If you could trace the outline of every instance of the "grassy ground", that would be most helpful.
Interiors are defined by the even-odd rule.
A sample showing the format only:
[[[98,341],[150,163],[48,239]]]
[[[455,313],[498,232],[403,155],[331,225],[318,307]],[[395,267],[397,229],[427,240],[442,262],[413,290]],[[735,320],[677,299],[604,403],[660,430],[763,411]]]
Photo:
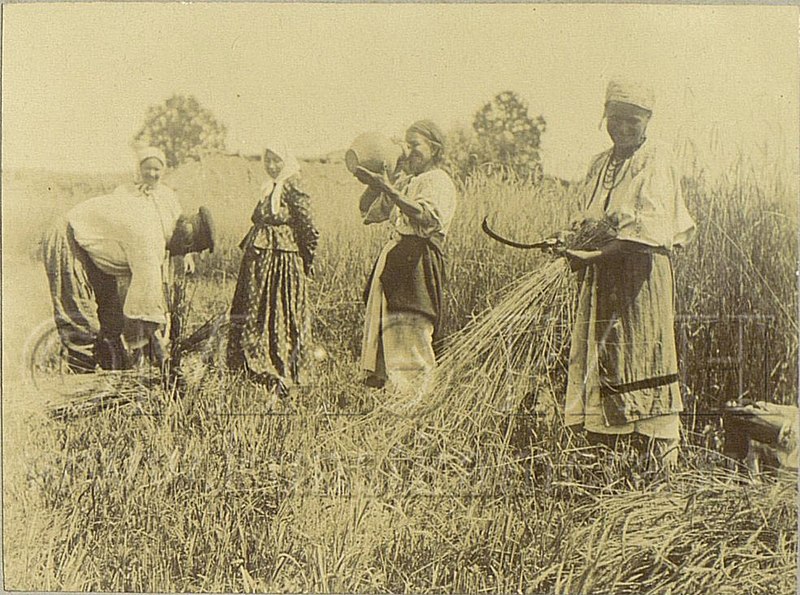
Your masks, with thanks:
[[[487,442],[470,458],[447,447],[423,418],[416,423],[410,439],[391,440],[392,417],[360,415],[384,407],[387,396],[361,388],[356,362],[359,349],[363,283],[386,230],[366,228],[357,219],[358,185],[339,164],[312,163],[305,166],[305,186],[312,196],[323,236],[312,291],[315,339],[331,357],[318,361],[314,383],[281,404],[257,387],[208,361],[187,360],[188,389],[181,400],[154,389],[131,404],[65,423],[44,416],[40,394],[3,374],[5,588],[31,590],[362,592],[724,593],[794,593],[796,582],[796,489],[791,481],[747,482],[727,471],[721,456],[688,433],[679,471],[670,483],[646,481],[630,454],[599,455],[564,434],[555,414],[564,393],[555,390],[547,411],[502,413],[509,456],[498,460]],[[688,203],[701,228],[696,243],[676,258],[682,365],[691,409],[707,412],[738,389],[738,374],[717,363],[735,355],[740,330],[747,349],[742,377],[750,396],[793,402],[797,383],[796,224],[792,189],[739,172],[712,187],[696,171],[686,182]],[[449,244],[445,332],[452,333],[502,297],[502,289],[522,273],[547,264],[546,257],[495,245],[478,231],[485,214],[508,236],[534,240],[562,226],[573,210],[575,190],[551,185],[536,190],[485,177],[473,180],[463,189]],[[231,158],[215,158],[173,173],[171,181],[186,206],[209,205],[218,217],[222,248],[199,263],[204,272],[188,284],[190,329],[225,308],[231,295],[239,256],[237,244],[246,227],[259,183],[257,164]],[[4,178],[4,196],[12,196],[16,216],[25,218],[20,202],[49,213],[66,209],[84,190],[89,196],[116,180],[52,179],[41,173]],[[5,284],[3,291],[31,293],[13,300],[21,314],[48,300],[43,282]],[[31,278],[31,236],[14,237],[16,249],[21,279]],[[47,200],[40,189],[58,187],[62,195]],[[4,307],[4,331],[10,327]]]

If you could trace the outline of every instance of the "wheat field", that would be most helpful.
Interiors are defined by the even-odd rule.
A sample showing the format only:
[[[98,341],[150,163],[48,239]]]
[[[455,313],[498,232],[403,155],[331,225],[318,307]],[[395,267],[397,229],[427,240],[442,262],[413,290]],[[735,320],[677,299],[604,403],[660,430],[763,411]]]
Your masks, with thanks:
[[[23,590],[190,592],[437,592],[790,594],[796,592],[796,488],[793,482],[767,477],[755,482],[732,471],[713,443],[720,430],[713,411],[741,390],[750,397],[785,403],[795,402],[797,382],[796,189],[788,176],[769,175],[741,160],[723,178],[710,182],[698,167],[688,170],[683,189],[700,231],[694,243],[675,258],[680,361],[688,405],[679,471],[667,482],[645,482],[629,452],[600,455],[565,433],[558,420],[565,379],[563,361],[554,361],[548,378],[527,378],[537,398],[507,408],[471,393],[468,380],[430,415],[417,418],[382,414],[389,396],[361,387],[357,364],[363,313],[362,287],[386,231],[361,225],[356,208],[361,186],[336,162],[304,162],[304,180],[322,236],[311,293],[315,343],[320,349],[313,382],[283,403],[221,367],[222,336],[211,339],[203,355],[185,360],[187,388],[181,397],[150,387],[128,404],[62,421],[47,416],[39,392],[25,382],[21,357],[26,331],[48,317],[48,295],[34,240],[52,215],[116,185],[124,176],[86,176],[4,171],[4,289],[3,500],[5,589]],[[510,285],[525,274],[553,265],[551,257],[501,246],[480,233],[480,222],[487,215],[507,236],[534,241],[564,226],[576,210],[576,187],[549,180],[535,188],[484,173],[463,183],[449,243],[444,335],[451,335],[501,302]],[[198,274],[186,284],[186,333],[227,309],[240,256],[237,246],[246,229],[260,182],[259,163],[232,156],[214,156],[171,172],[168,179],[187,209],[210,206],[219,227],[219,250],[199,259]],[[441,427],[459,402],[485,399],[485,408],[457,449]],[[714,364],[732,357],[743,362],[736,370]]]

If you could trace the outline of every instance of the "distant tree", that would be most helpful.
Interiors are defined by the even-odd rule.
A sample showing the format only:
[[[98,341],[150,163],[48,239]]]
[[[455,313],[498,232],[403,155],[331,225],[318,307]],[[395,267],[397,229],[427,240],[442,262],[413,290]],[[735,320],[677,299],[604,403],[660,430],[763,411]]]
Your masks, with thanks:
[[[192,95],[176,95],[167,99],[164,103],[152,106],[148,109],[144,125],[134,137],[134,141],[159,147],[165,152],[168,167],[174,167],[189,160],[196,160],[205,152],[225,149],[226,127],[216,119],[210,111],[202,107]]]
[[[480,162],[478,142],[477,136],[473,129],[460,128],[455,128],[448,132],[446,143],[447,148],[445,156],[447,170],[454,176],[457,181],[464,182],[469,175],[479,166]]]
[[[505,91],[498,94],[475,113],[473,120],[473,128],[477,136],[477,146],[474,153],[481,164],[489,163],[505,167],[512,171],[520,178],[538,183],[543,175],[539,150],[541,137],[546,128],[546,123],[542,116],[534,118],[529,115],[527,105],[514,91]]]

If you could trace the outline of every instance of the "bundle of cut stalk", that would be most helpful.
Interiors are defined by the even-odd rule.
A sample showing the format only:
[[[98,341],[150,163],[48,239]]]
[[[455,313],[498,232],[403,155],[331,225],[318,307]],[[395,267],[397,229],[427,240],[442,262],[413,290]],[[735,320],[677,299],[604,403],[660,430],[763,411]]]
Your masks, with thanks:
[[[522,414],[521,405],[527,394],[536,397],[538,391],[561,392],[552,386],[559,371],[564,373],[575,299],[575,284],[566,261],[560,257],[525,275],[507,289],[501,301],[471,321],[459,332],[451,336],[437,367],[413,395],[389,394],[381,405],[357,422],[363,431],[349,434],[351,440],[364,440],[362,447],[376,453],[404,452],[407,463],[421,470],[427,468],[433,477],[440,477],[459,460],[458,471],[472,486],[497,487],[498,472],[509,462],[508,451],[514,417]],[[585,221],[562,237],[563,246],[572,249],[589,249],[603,244],[615,236],[615,229],[604,221]],[[351,443],[347,448],[359,447]]]
[[[552,592],[554,583],[561,586],[556,592],[653,593],[794,593],[796,588],[796,478],[776,483],[742,484],[740,478],[723,470],[709,471],[691,469],[673,476],[670,490],[639,489],[604,495],[573,509],[572,514],[577,523],[551,563],[539,572],[536,583],[528,586],[534,591]]]
[[[165,368],[168,376],[164,377],[163,371],[154,365],[140,365],[124,370],[99,370],[85,374],[53,374],[47,385],[39,388],[50,397],[45,402],[45,407],[49,415],[55,419],[66,420],[95,414],[110,408],[145,402],[155,394],[159,395],[175,386],[175,378],[183,373],[184,356],[200,352],[208,348],[209,339],[216,336],[227,322],[227,312],[220,313],[209,319],[187,337],[182,336],[183,326],[187,311],[185,307],[175,308],[172,312],[172,340],[170,344],[170,357]]]
[[[49,416],[56,419],[65,420],[94,414],[106,409],[144,400],[154,391],[161,391],[160,373],[154,368],[108,371],[102,370],[88,374],[66,375],[54,381],[57,385],[56,396],[45,403]]]

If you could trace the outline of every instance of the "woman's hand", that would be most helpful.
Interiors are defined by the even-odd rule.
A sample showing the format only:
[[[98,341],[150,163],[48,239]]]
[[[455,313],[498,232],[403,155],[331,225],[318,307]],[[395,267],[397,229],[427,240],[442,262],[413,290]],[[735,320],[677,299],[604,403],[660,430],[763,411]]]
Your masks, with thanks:
[[[355,174],[358,179],[372,188],[380,192],[389,200],[397,206],[404,215],[417,219],[422,216],[425,212],[423,208],[416,202],[408,199],[391,184],[387,171],[385,170],[381,173],[374,173],[362,167],[357,167]]]
[[[588,264],[599,256],[601,252],[594,250],[595,251],[574,249],[566,249],[564,253],[567,258],[574,261]]]
[[[171,256],[169,263],[172,271],[177,275],[181,277],[187,275],[194,274],[196,269],[194,257],[194,253],[186,253],[188,254]]]
[[[628,242],[621,240],[613,239],[595,249],[588,250],[570,249],[564,251],[564,256],[568,259],[573,270],[591,264],[601,263],[616,257],[625,252],[643,249],[647,249],[647,247],[632,242]]]
[[[564,256],[567,249],[564,232],[559,231],[559,232],[545,239],[540,243],[542,244],[541,248],[544,252],[558,256]]]
[[[578,270],[587,266],[601,255],[599,251],[594,251],[571,249],[564,249],[563,254],[568,260],[570,267],[573,271]]]
[[[354,176],[361,182],[378,191],[384,193],[391,193],[393,189],[390,181],[387,172],[376,173],[360,166],[355,169]]]

